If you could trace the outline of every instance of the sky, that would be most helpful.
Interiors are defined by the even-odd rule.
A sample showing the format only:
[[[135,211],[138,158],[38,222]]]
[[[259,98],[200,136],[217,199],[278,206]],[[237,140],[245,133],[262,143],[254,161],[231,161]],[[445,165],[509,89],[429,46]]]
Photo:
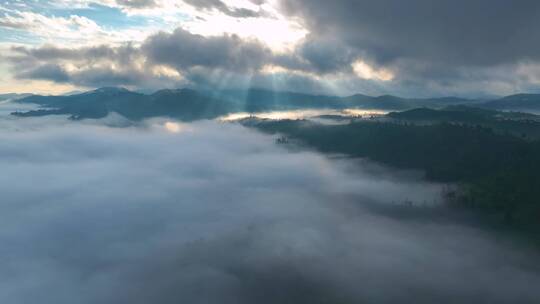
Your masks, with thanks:
[[[395,0],[371,1],[363,0],[86,0],[9,0],[0,2],[0,93],[27,93],[58,94],[107,86],[119,86],[142,91],[185,87],[220,89],[255,87],[321,94],[348,95],[358,93],[373,95],[393,94],[408,97],[449,96],[479,97],[500,96],[523,92],[540,93],[540,2],[530,0],[507,1],[503,0],[438,1],[418,0],[405,1]]]

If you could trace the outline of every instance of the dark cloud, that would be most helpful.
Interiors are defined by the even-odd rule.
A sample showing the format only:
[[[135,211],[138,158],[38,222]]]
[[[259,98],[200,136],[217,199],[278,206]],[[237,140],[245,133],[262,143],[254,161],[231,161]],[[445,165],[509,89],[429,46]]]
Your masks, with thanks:
[[[296,92],[307,92],[319,94],[324,94],[333,90],[328,84],[312,78],[311,76],[294,73],[284,72],[278,72],[269,74],[263,73],[244,74],[242,73],[234,73],[224,70],[216,70],[196,68],[190,70],[186,77],[193,86],[204,90],[227,89],[233,88],[234,89],[261,88],[270,90]]]
[[[484,94],[509,94],[530,89],[538,83],[537,78],[529,74],[527,82],[514,72],[521,63],[538,63],[540,59],[540,36],[538,32],[540,25],[540,2],[527,0],[512,2],[502,0],[442,1],[413,0],[405,2],[397,0],[373,1],[355,0],[321,1],[282,0],[282,10],[291,16],[300,17],[311,33],[307,45],[331,39],[336,49],[346,49],[376,67],[380,66],[392,69],[397,76],[385,90],[393,93],[407,96],[451,94],[477,96]],[[335,53],[320,47],[313,52],[321,52],[320,58],[335,58]],[[505,74],[515,78],[501,81]],[[489,74],[495,70],[497,74]]]
[[[404,303],[536,303],[539,296],[538,256],[480,230],[452,221],[404,219],[393,215],[392,203],[407,198],[415,202],[438,200],[440,186],[426,183],[409,174],[397,174],[373,164],[348,160],[332,160],[311,152],[288,151],[274,144],[273,138],[245,129],[239,125],[210,122],[178,125],[179,133],[166,132],[165,120],[157,119],[126,128],[106,127],[125,123],[121,118],[112,116],[102,121],[69,122],[63,117],[17,119],[5,115],[3,103],[0,107],[0,164],[4,174],[0,174],[1,210],[0,214],[3,270],[0,274],[0,302],[5,303],[195,303]],[[371,205],[387,206],[388,212],[372,212]]]
[[[156,89],[168,86],[178,86],[185,85],[180,78],[164,74],[156,73],[155,68],[165,66],[177,71],[186,78],[196,82],[192,84],[201,84],[205,82],[203,76],[207,78],[206,82],[211,82],[210,78],[227,73],[231,76],[242,74],[246,77],[256,73],[266,64],[271,62],[273,55],[270,49],[256,40],[244,40],[234,35],[227,35],[208,37],[192,34],[178,27],[173,33],[158,33],[150,37],[139,48],[129,44],[121,46],[108,46],[104,45],[93,47],[65,48],[49,45],[37,48],[13,47],[9,56],[5,56],[6,60],[11,63],[15,77],[22,79],[31,79],[50,80],[56,82],[65,82],[88,87],[94,87],[116,85],[125,85],[148,88],[150,86]]]
[[[113,85],[138,85],[152,78],[143,71],[134,69],[133,63],[140,55],[138,50],[129,44],[121,47],[102,46],[78,48],[63,48],[47,45],[40,48],[34,48],[16,47],[11,49],[15,54],[8,57],[8,60],[17,64],[13,71],[16,78],[21,79],[33,79],[48,80],[60,83],[69,83],[77,85],[95,87]],[[76,67],[71,69],[66,68],[66,64]]]
[[[52,62],[69,60],[70,61],[91,61],[107,60],[118,63],[124,64],[128,64],[134,61],[138,55],[140,57],[139,49],[135,47],[130,43],[120,46],[114,46],[102,45],[90,47],[67,48],[51,45],[45,45],[41,47],[34,48],[22,47],[12,47],[11,49],[14,54],[10,56],[6,56],[8,60],[16,63],[39,62]]]
[[[540,37],[536,29],[540,28],[540,2],[529,0],[511,2],[500,0],[477,0],[456,2],[447,0],[441,1],[416,0],[404,2],[399,0],[371,1],[357,0],[319,1],[285,0],[281,2],[288,13],[302,16],[314,35],[336,37],[346,44],[361,50],[365,50],[382,63],[395,61],[401,58],[408,58],[431,62],[442,62],[450,64],[483,66],[515,62],[522,59],[540,59]]]
[[[257,41],[246,41],[234,35],[227,35],[215,37],[205,37],[198,35],[192,34],[178,27],[173,33],[160,33],[150,37],[141,48],[151,62],[162,64],[166,64],[181,69],[195,67],[222,68],[233,71],[250,71],[259,69],[268,59],[271,55],[271,51]]]
[[[301,45],[298,52],[299,52],[300,57],[309,62],[309,67],[319,74],[330,73],[345,70],[350,70],[352,62],[353,62],[358,58],[358,54],[354,51],[342,45],[340,41],[332,40],[311,40],[309,39]]]
[[[183,84],[181,80],[152,72],[152,66],[145,63],[145,56],[141,53],[141,49],[130,44],[120,46],[108,46],[104,45],[93,47],[71,48],[64,48],[48,45],[37,48],[16,47],[12,48],[12,55],[6,56],[6,60],[12,63],[14,76],[19,79],[37,79],[63,83],[69,83],[80,86],[89,87],[116,86],[150,87],[179,86]]]
[[[248,9],[244,8],[231,8],[221,0],[185,0],[183,1],[199,9],[210,10],[214,9],[226,14],[232,17],[239,18],[254,18],[262,16],[261,12]],[[259,1],[253,3],[261,5],[263,3]]]
[[[70,76],[61,66],[53,64],[44,64],[28,70],[21,71],[14,76],[20,79],[30,79],[51,80],[55,82],[64,83],[70,81]]]
[[[79,85],[93,87],[116,86],[128,85],[133,86],[137,86],[149,80],[155,77],[149,77],[142,71],[128,69],[122,70],[117,70],[106,67],[100,68],[99,66],[95,68],[87,69],[79,72],[75,72],[70,75],[71,83]],[[167,79],[163,79],[163,84],[167,84]],[[156,79],[152,79],[152,81],[156,81]]]
[[[156,7],[157,3],[153,0],[116,0],[116,3],[125,7],[132,8],[136,8],[138,9],[143,8],[147,8]]]

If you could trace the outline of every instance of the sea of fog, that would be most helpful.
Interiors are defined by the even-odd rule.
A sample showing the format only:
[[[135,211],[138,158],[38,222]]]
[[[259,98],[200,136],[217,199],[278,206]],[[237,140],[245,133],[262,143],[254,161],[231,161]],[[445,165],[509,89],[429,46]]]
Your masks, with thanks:
[[[100,120],[69,121],[65,116],[19,118],[8,116],[15,105],[3,102],[0,106],[0,262],[0,303],[84,304],[89,303],[240,303],[538,303],[540,298],[540,260],[537,253],[462,221],[399,215],[404,201],[414,202],[407,212],[424,212],[441,204],[440,194],[443,186],[423,181],[420,174],[393,170],[367,161],[328,156],[275,144],[274,138],[232,122],[220,120],[185,123],[164,119],[151,119],[134,125],[116,114]]]

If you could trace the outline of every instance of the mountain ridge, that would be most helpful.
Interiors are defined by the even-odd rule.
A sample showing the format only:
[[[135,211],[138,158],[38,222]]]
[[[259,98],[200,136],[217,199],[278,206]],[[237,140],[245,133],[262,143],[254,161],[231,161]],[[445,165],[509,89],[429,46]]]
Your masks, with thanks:
[[[343,97],[327,95],[313,95],[304,93],[275,91],[255,88],[244,90],[200,91],[188,88],[158,90],[150,94],[139,93],[120,87],[104,87],[78,94],[70,95],[51,96],[33,95],[16,100],[16,102],[38,104],[42,109],[25,112],[16,112],[12,114],[19,116],[38,116],[54,114],[69,114],[73,119],[96,118],[101,118],[112,112],[116,112],[130,119],[136,120],[156,116],[167,116],[184,120],[191,120],[205,118],[213,118],[235,112],[245,112],[252,113],[268,111],[293,110],[310,108],[321,109],[336,109],[340,110],[349,108],[383,110],[388,111],[403,111],[418,108],[427,108],[440,109],[450,106],[464,105],[493,110],[540,110],[540,94],[518,94],[488,101],[455,97],[415,98],[406,98],[390,95],[373,96],[358,94]]]

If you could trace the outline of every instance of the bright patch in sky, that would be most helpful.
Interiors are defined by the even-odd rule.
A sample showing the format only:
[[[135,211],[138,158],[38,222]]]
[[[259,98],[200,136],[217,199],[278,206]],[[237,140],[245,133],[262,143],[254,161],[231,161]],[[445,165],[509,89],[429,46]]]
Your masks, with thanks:
[[[371,66],[365,62],[361,60],[356,60],[352,65],[354,71],[357,76],[364,79],[373,79],[383,81],[389,81],[393,80],[395,76],[390,70],[382,68],[377,69]]]
[[[111,46],[120,46],[129,43],[135,47],[139,46],[150,36],[162,31],[170,33],[177,28],[182,28],[192,33],[208,37],[224,35],[236,35],[243,39],[255,39],[270,48],[273,52],[280,53],[292,50],[308,33],[297,19],[287,18],[277,9],[277,1],[270,1],[260,4],[247,0],[203,1],[154,0],[139,1],[93,0],[14,0],[0,3],[0,56],[10,56],[12,46],[23,46],[31,48],[46,46],[65,48],[76,48],[106,45]],[[57,93],[77,89],[85,90],[84,86],[48,81],[16,79],[6,64],[0,63],[1,81],[0,92],[9,92]],[[173,70],[166,66],[152,66],[148,73],[172,79],[181,79],[181,71]],[[63,66],[69,73],[77,70],[76,63]]]
[[[166,130],[172,133],[178,133],[182,131],[182,126],[178,123],[169,121],[165,123],[164,126]]]
[[[186,23],[185,28],[194,33],[205,35],[220,35],[225,33],[234,34],[244,38],[255,38],[265,43],[276,51],[282,51],[292,48],[308,34],[307,30],[303,28],[298,21],[285,18],[275,7],[270,4],[265,4],[260,7],[261,16],[254,18],[235,18],[221,13],[211,12],[201,17],[205,20],[195,19]],[[230,1],[241,7],[242,1]]]
[[[0,7],[0,29],[3,34],[0,38],[0,43],[16,41],[20,43],[32,45],[43,43],[61,42],[64,46],[93,45],[104,43],[117,43],[131,41],[142,41],[151,34],[160,31],[170,31],[179,26],[192,32],[203,35],[220,35],[224,33],[257,39],[277,50],[292,46],[308,34],[297,21],[286,19],[276,8],[277,4],[272,1],[259,6],[247,1],[236,0],[223,2],[231,13],[240,10],[253,13],[254,17],[242,17],[210,7],[196,7],[180,1],[161,0],[150,6],[122,5],[117,3],[129,3],[129,1],[95,0],[96,1],[68,0],[42,1],[32,0],[22,1],[5,2]]]

